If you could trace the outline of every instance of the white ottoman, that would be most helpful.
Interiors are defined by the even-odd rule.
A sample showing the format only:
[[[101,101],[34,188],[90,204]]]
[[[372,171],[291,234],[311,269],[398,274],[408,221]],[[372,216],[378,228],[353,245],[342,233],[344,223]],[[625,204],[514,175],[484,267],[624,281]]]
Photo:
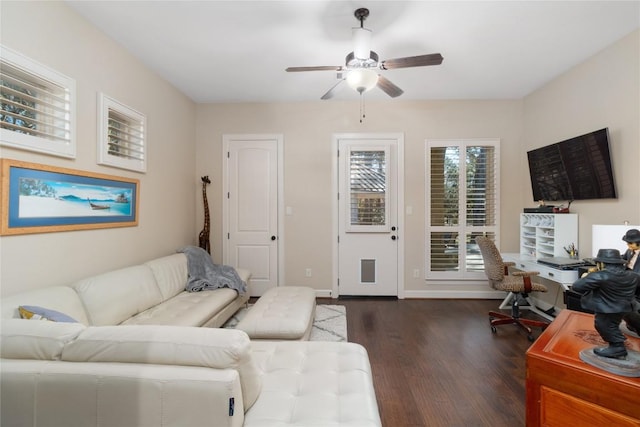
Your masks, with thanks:
[[[306,287],[285,286],[270,289],[263,295],[258,300],[249,310],[243,319],[237,324],[236,328],[245,331],[251,339],[280,340],[308,340],[310,335],[315,314],[316,298],[314,289]]]
[[[382,426],[377,404],[370,362],[365,348],[358,344],[342,342],[301,341],[283,341],[273,342],[251,340],[252,357],[262,375],[262,388],[254,405],[246,412],[243,427],[277,426],[282,427],[324,427],[328,426],[353,427],[378,427]]]

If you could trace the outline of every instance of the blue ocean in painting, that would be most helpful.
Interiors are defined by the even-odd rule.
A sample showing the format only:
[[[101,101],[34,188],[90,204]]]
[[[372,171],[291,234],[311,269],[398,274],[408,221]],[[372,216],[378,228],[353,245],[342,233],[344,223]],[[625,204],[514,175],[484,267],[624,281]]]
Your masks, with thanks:
[[[74,196],[64,196],[57,199],[60,200],[82,206],[86,206],[88,210],[105,210],[111,215],[131,215],[131,204],[128,199],[123,198],[109,199],[88,199],[84,200]]]

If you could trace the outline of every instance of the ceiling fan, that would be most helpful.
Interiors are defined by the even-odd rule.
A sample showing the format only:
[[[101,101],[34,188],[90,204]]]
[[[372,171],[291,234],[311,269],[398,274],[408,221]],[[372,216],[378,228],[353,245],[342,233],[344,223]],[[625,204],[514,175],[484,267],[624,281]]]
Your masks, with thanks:
[[[361,94],[377,86],[387,94],[394,98],[402,94],[403,90],[394,84],[382,75],[377,73],[374,69],[389,70],[403,68],[437,65],[441,64],[443,60],[442,54],[438,53],[398,58],[380,61],[377,53],[370,50],[371,30],[364,28],[363,22],[369,15],[369,10],[365,8],[355,9],[354,16],[360,21],[360,27],[353,28],[353,34],[354,50],[347,55],[343,66],[313,66],[291,67],[287,68],[286,72],[321,71],[337,71],[338,82],[320,98],[324,100],[332,98],[337,87],[345,80],[355,90]]]

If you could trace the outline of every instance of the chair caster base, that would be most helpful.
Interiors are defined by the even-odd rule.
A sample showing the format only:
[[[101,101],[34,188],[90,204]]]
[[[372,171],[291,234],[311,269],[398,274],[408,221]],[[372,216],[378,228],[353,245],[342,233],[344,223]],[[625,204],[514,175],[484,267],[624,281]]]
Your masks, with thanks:
[[[546,329],[549,323],[529,319],[525,319],[518,316],[509,315],[504,313],[494,311],[490,311],[489,316],[491,331],[494,335],[497,331],[497,325],[513,324],[519,327],[527,334],[527,338],[530,342],[534,342],[535,340],[533,333],[532,327],[538,327],[542,330]]]

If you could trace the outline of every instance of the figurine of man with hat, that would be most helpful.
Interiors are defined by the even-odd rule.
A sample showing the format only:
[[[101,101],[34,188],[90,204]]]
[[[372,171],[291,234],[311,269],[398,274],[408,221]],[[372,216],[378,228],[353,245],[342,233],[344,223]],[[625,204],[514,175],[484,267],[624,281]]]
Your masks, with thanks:
[[[627,269],[640,274],[640,261],[639,257],[640,253],[640,230],[634,229],[629,229],[621,239],[626,242],[628,247],[627,251],[621,257],[627,262]],[[638,306],[634,312],[627,314],[623,317],[627,327],[630,331],[639,334],[640,332],[640,311],[640,284],[636,289],[635,298]]]
[[[636,289],[640,280],[640,276],[625,267],[626,261],[621,258],[620,252],[616,249],[600,249],[594,259],[598,264],[599,270],[588,274],[573,283],[572,289],[583,294],[581,298],[581,304],[583,308],[591,310],[595,313],[594,325],[596,330],[609,345],[605,347],[594,348],[593,353],[601,357],[614,358],[624,358],[628,355],[624,344],[625,338],[619,327],[624,315],[634,311]]]
[[[627,268],[635,272],[640,274],[640,260],[637,259],[640,253],[640,230],[634,229],[629,229],[621,239],[626,242],[628,247],[627,251],[621,256],[627,263]]]

